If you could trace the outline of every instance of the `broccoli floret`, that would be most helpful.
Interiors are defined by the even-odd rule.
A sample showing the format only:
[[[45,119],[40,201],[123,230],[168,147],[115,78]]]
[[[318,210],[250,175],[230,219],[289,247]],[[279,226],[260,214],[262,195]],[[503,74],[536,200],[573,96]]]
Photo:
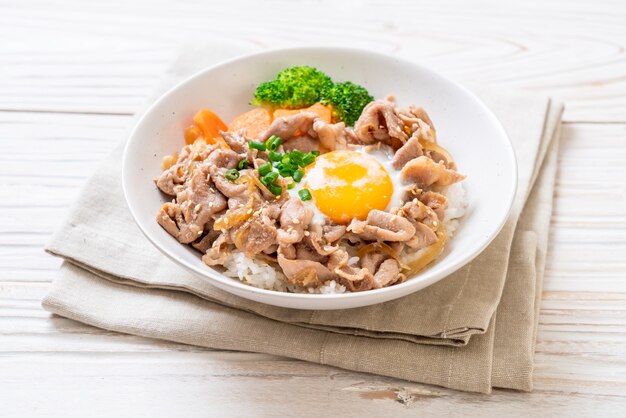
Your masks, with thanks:
[[[333,86],[332,80],[324,73],[314,68],[307,66],[295,66],[279,72],[276,79],[268,82],[262,83],[256,90],[252,104],[261,105],[268,105],[285,108],[301,108],[309,106],[321,100],[323,93]]]
[[[333,119],[343,121],[349,126],[353,126],[356,121],[360,116],[363,108],[374,99],[365,88],[361,86],[348,81],[349,82],[335,83],[331,89],[325,91],[322,103],[330,105],[333,110]]]
[[[306,66],[295,66],[281,71],[274,80],[260,84],[256,90],[252,104],[259,105],[269,105],[273,107],[296,109],[307,107],[319,102],[332,107],[333,111],[333,121],[343,121],[349,126],[353,126],[364,108],[373,98],[364,87],[350,82],[335,83],[324,73],[312,67]]]

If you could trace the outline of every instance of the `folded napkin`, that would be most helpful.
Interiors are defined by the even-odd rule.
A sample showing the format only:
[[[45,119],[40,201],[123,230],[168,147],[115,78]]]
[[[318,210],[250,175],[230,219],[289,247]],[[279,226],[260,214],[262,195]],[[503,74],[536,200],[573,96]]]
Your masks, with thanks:
[[[246,300],[222,291],[175,265],[151,245],[135,225],[127,209],[121,187],[121,144],[88,181],[66,220],[52,238],[46,251],[66,259],[43,304],[44,308],[54,313],[105,329],[214,348],[270,353],[353,370],[373,373],[464,390],[488,393],[493,386],[531,391],[534,347],[557,160],[556,156],[562,106],[543,96],[476,89],[477,93],[497,115],[510,136],[515,148],[519,166],[519,186],[512,213],[501,232],[489,247],[470,264],[428,288],[403,298],[377,305],[349,310],[325,311],[307,311],[273,307]],[[207,55],[214,61],[225,56],[214,50],[184,54],[170,70],[165,87],[199,67],[209,64]]]

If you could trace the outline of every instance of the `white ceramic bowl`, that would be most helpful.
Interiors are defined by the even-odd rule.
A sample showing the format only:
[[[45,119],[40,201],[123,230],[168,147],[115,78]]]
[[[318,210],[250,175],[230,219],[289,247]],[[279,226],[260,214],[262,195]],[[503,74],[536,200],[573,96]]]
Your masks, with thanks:
[[[424,288],[447,276],[473,259],[492,241],[503,225],[509,213],[516,190],[517,172],[515,156],[506,133],[492,112],[474,95],[459,85],[419,65],[390,56],[362,50],[320,47],[276,50],[237,58],[203,70],[175,86],[152,105],[138,122],[126,145],[123,164],[123,187],[130,211],[143,233],[165,256],[224,290],[251,300],[284,307],[304,309],[343,309],[375,304],[404,296]],[[374,97],[381,98],[393,94],[402,106],[414,103],[425,108],[436,126],[439,142],[454,155],[460,171],[468,177],[464,180],[469,206],[460,226],[441,258],[429,268],[401,284],[381,289],[355,293],[321,295],[283,293],[255,288],[223,275],[202,263],[200,254],[189,246],[180,244],[156,223],[155,214],[165,199],[152,182],[159,173],[162,157],[178,150],[184,145],[183,132],[196,110],[209,107],[227,121],[250,108],[249,103],[258,84],[274,77],[278,71],[293,65],[308,65],[316,67],[330,75],[335,80],[348,80],[365,86]]]

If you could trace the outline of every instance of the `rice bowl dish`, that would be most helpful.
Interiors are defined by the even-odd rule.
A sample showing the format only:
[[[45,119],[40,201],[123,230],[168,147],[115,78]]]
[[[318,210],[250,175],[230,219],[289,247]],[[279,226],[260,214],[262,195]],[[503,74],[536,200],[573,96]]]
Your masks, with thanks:
[[[259,84],[252,100],[257,106],[225,124],[213,110],[202,109],[197,112],[191,125],[182,133],[187,144],[178,153],[163,156],[163,173],[155,179],[158,190],[172,199],[160,207],[156,218],[159,225],[180,242],[200,251],[204,263],[247,285],[279,292],[321,294],[360,292],[392,286],[406,281],[436,261],[453,236],[467,205],[461,175],[452,156],[439,144],[434,124],[424,109],[413,105],[402,107],[391,97],[374,100],[363,87],[347,81],[336,82],[314,68],[299,66],[283,69],[275,79]]]

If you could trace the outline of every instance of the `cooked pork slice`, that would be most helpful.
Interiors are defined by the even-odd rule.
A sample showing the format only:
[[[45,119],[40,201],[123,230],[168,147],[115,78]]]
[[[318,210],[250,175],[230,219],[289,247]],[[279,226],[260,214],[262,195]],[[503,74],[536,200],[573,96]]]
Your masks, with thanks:
[[[410,240],[406,241],[406,245],[414,249],[421,249],[429,246],[435,243],[438,239],[436,233],[428,226],[420,222],[414,224],[416,232],[414,236]]]
[[[321,255],[313,248],[309,244],[305,242],[301,242],[295,245],[296,251],[296,256],[295,258],[303,260],[309,260],[318,262],[323,263],[327,260],[327,257]]]
[[[413,200],[408,202],[402,207],[398,213],[398,215],[403,216],[410,220],[416,229],[416,237],[419,233],[418,228],[419,228],[418,224],[423,224],[434,231],[438,228],[441,218],[438,217],[436,210],[424,204],[415,197]],[[432,238],[432,236],[426,232],[427,236]]]
[[[322,229],[322,237],[327,243],[331,244],[339,240],[343,237],[346,232],[346,226],[342,225],[324,225]]]
[[[350,257],[344,247],[340,247],[329,256],[327,266],[332,272],[344,280],[341,280],[350,288],[356,289],[357,287],[360,289],[365,288],[370,285],[373,279],[373,275],[367,269],[349,265],[349,261]],[[356,282],[361,282],[366,281],[367,283],[356,284]]]
[[[415,197],[413,197],[411,201],[406,202],[401,208],[397,214],[402,214],[402,216],[406,217],[412,220],[420,221],[427,217],[429,208]]]
[[[248,183],[236,183],[229,180],[225,178],[225,174],[227,169],[215,166],[211,166],[210,171],[211,177],[217,189],[227,197],[230,198],[237,198],[241,197],[245,195],[248,189]],[[242,201],[246,201],[245,197]]]
[[[399,280],[403,280],[403,275],[400,274],[400,269],[397,261],[391,258],[382,262],[374,275],[374,284],[373,288],[381,288],[392,284]]]
[[[393,102],[381,100],[377,100],[368,104],[363,110],[360,117],[355,124],[354,131],[362,144],[372,144],[379,141],[386,143],[396,149],[400,148],[407,140],[408,136],[404,129],[404,125],[401,119],[396,115]]]
[[[296,149],[305,153],[310,152],[315,150],[319,150],[320,146],[319,140],[307,135],[293,137],[282,144],[284,152],[290,152]]]
[[[265,205],[262,211],[264,215],[265,215],[272,219],[277,220],[280,216],[282,212],[282,205],[284,202],[274,200],[274,201],[271,202]]]
[[[236,234],[235,244],[243,250],[247,256],[251,258],[267,249],[275,244],[277,235],[277,231],[273,221],[264,215],[257,217],[253,217],[241,227],[237,230]]]
[[[231,131],[225,132],[220,132],[220,134],[224,140],[232,150],[236,153],[241,154],[245,153],[249,150],[247,144],[246,140],[243,133],[243,130],[232,132]]]
[[[312,128],[315,119],[319,116],[312,112],[302,112],[291,116],[276,118],[265,132],[260,136],[259,140],[264,141],[273,135],[281,137],[285,142],[295,136],[304,135],[308,133]]]
[[[361,267],[368,270],[373,274],[377,271],[379,266],[386,258],[385,254],[378,252],[374,252],[367,253],[361,257],[360,262]]]
[[[155,183],[160,190],[169,195],[174,195],[179,192],[180,187],[194,170],[196,165],[206,158],[216,149],[216,145],[207,145],[202,140],[198,142],[184,147],[178,155],[176,162],[170,167],[162,172],[160,176],[155,179]]]
[[[209,266],[222,265],[224,264],[230,255],[228,234],[224,232],[214,241],[211,247],[207,250],[205,254],[202,258],[202,261]]]
[[[448,186],[464,179],[465,177],[457,172],[447,168],[443,162],[437,163],[425,156],[420,156],[408,162],[401,170],[401,177],[403,181],[416,183],[419,187],[438,186]]]
[[[312,224],[309,228],[308,235],[304,237],[303,241],[312,248],[319,254],[323,256],[329,255],[338,249],[338,245],[330,245],[325,239],[323,233],[323,227],[318,224]]]
[[[392,165],[396,170],[400,170],[404,167],[406,163],[413,159],[423,155],[423,149],[419,141],[419,135],[413,134],[409,140],[401,147],[397,150],[392,160]]]
[[[211,226],[207,225],[208,226],[204,229],[208,229],[208,233],[200,238],[200,239],[192,244],[193,247],[199,251],[204,254],[212,245],[222,232],[214,230]]]
[[[177,194],[180,188],[186,179],[186,171],[184,165],[186,164],[177,163],[172,166],[163,172],[160,176],[155,179],[155,182],[157,186],[162,192],[172,196]]]
[[[210,154],[206,160],[206,164],[220,168],[228,169],[237,167],[237,163],[246,156],[241,156],[236,152],[232,150],[221,148],[219,148],[210,153]]]
[[[411,105],[405,109],[397,108],[396,112],[399,117],[407,126],[411,126],[417,124],[421,121],[428,125],[428,128],[434,130],[434,125],[426,112],[423,107],[419,107],[414,105]]]
[[[431,191],[423,191],[417,195],[417,199],[430,208],[434,211],[437,216],[439,220],[444,220],[445,210],[448,201],[446,197],[442,194]]]
[[[177,225],[176,219],[180,219],[182,222],[182,215],[179,204],[168,202],[163,204],[157,213],[156,219],[158,224],[162,226],[169,234],[176,238],[178,238],[180,231]]]
[[[333,275],[329,269],[321,263],[309,260],[288,259],[279,251],[277,259],[279,265],[290,282],[296,284],[301,285],[302,277],[298,275],[303,275],[307,278],[307,282],[316,285],[321,284],[326,281],[332,279]],[[316,280],[312,280],[312,274],[314,274]]]
[[[317,135],[320,145],[328,150],[345,149],[346,147],[345,123],[341,122],[334,124],[330,124],[318,118],[313,124],[313,130]]]
[[[289,279],[288,277],[289,282],[302,287],[312,288],[316,288],[320,286],[324,283],[318,276],[318,271],[316,267],[311,266],[299,271],[293,275]]]
[[[280,245],[290,244],[300,242],[304,236],[304,231],[308,226],[312,219],[313,215],[313,211],[304,205],[300,199],[288,199],[282,207],[279,218],[280,228],[277,234],[277,240]]]
[[[415,233],[415,229],[410,221],[397,215],[379,210],[372,210],[365,221],[353,220],[346,230],[353,232],[365,240],[379,241],[408,241]]]
[[[209,169],[206,165],[196,168],[191,176],[177,194],[177,203],[165,203],[157,215],[157,220],[165,229],[182,243],[190,243],[196,240],[203,233],[206,226],[212,220],[211,215],[225,209],[227,205],[226,197],[211,187]],[[168,216],[175,224],[175,230],[171,222],[167,220]]]

